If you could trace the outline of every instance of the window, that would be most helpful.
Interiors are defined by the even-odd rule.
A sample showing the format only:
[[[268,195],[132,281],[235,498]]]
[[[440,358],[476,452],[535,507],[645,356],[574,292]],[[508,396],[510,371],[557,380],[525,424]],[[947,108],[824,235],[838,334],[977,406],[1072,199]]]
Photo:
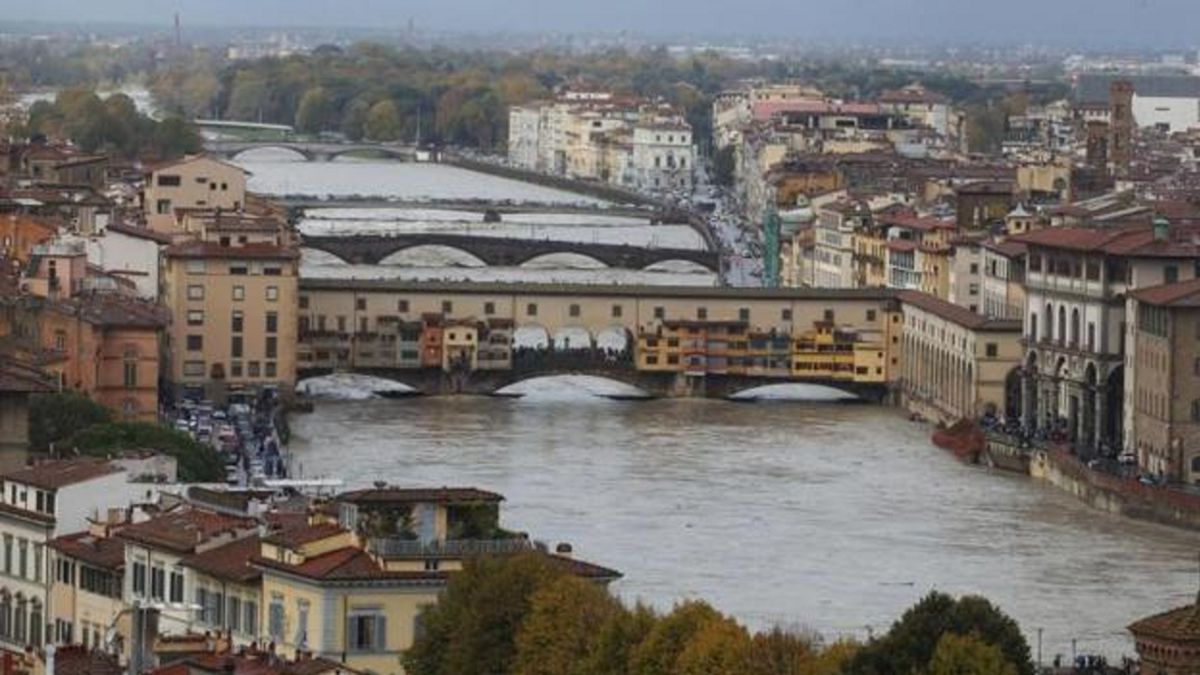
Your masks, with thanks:
[[[699,307],[697,310],[697,320],[706,320],[708,315],[707,308],[703,307]]]
[[[277,301],[279,296],[278,286],[267,286],[265,290],[265,297],[267,301],[272,302]]]
[[[236,632],[241,632],[242,610],[240,597],[230,596],[228,600],[227,625],[230,630]]]
[[[264,364],[264,376],[269,378],[273,378],[277,376],[277,366],[275,361],[269,361]]]
[[[1191,413],[1192,421],[1195,422],[1200,423],[1200,400],[1193,400],[1191,408]]]
[[[367,308],[367,303],[365,298],[356,298],[356,310],[361,311],[365,311]]]
[[[274,336],[267,336],[265,344],[265,357],[269,359],[274,359],[278,357],[278,352],[277,348],[278,342],[278,338]]]
[[[297,622],[294,644],[299,645],[307,645],[307,635],[310,606],[308,601],[302,599],[297,601]]]
[[[998,343],[987,343],[985,348],[986,356],[990,358],[996,358],[998,355]]]
[[[43,574],[44,550],[44,545],[36,542],[33,545],[33,580],[41,583]]]
[[[494,302],[484,302],[484,314],[490,316],[495,314],[495,306]]]
[[[198,618],[201,622],[208,623],[209,621],[208,613],[209,601],[209,594],[207,589],[202,587],[195,588],[195,602],[198,612]]]
[[[264,276],[281,276],[282,272],[281,268],[272,266],[270,267],[264,267],[262,271]]]
[[[444,300],[441,304],[443,313],[448,314],[453,312],[453,305],[452,301]]]
[[[611,318],[621,318],[623,313],[623,309],[621,305],[617,304],[614,304],[611,309]]]
[[[13,536],[8,534],[3,535],[4,545],[4,556],[3,569],[6,574],[12,574],[13,542]]]
[[[161,215],[168,215],[172,213],[172,203],[170,199],[158,199],[156,202],[156,214]]]
[[[268,625],[268,634],[274,641],[278,642],[282,641],[284,630],[284,612],[283,599],[281,595],[273,595],[269,608]]]
[[[792,321],[793,314],[791,308],[785,308],[781,310],[781,321]]]
[[[386,632],[386,617],[375,613],[363,614],[351,614],[348,620],[349,624],[347,630],[349,647],[350,651],[384,651],[386,644],[385,640]]]
[[[188,351],[202,351],[203,347],[203,335],[186,335],[186,346]]]
[[[192,326],[196,326],[203,325],[204,321],[204,312],[200,310],[192,310],[187,312],[187,325]]]
[[[161,567],[156,566],[151,568],[150,591],[151,598],[157,600],[163,600],[165,597],[165,570]]]
[[[867,309],[866,312],[866,322],[872,322],[876,321],[877,315],[877,311],[873,309]]]
[[[205,372],[205,361],[185,361],[183,365],[183,375],[190,377],[203,377]]]
[[[1028,260],[1028,267],[1030,271],[1040,272],[1042,268],[1042,258],[1040,254],[1030,254]]]
[[[409,312],[409,302],[406,300],[397,300],[397,311],[401,313],[405,313]]]
[[[243,610],[243,621],[244,631],[248,634],[254,635],[258,633],[258,616],[257,603],[251,600],[247,600],[244,604]]]
[[[20,578],[28,578],[28,550],[29,542],[22,538],[18,540],[18,571],[17,573]]]
[[[157,185],[160,187],[177,187],[181,185],[181,178],[179,175],[169,174],[159,174],[156,179]]]
[[[232,311],[231,324],[231,331],[234,333],[241,333],[244,329],[244,317],[243,312],[239,310]]]
[[[132,590],[134,595],[141,596],[145,595],[146,573],[146,566],[144,562],[133,562],[132,583]]]
[[[244,276],[248,274],[248,267],[244,265],[231,265],[229,268],[230,275],[239,276]]]
[[[182,603],[184,596],[184,577],[181,572],[171,571],[169,581],[169,602],[176,603]]]
[[[137,388],[138,384],[137,369],[137,360],[126,359],[123,365],[124,388],[131,389]]]
[[[234,285],[232,291],[232,299],[235,301],[243,301],[245,297],[245,287],[241,285]]]
[[[204,300],[204,286],[200,285],[189,285],[187,288],[187,296],[189,300]]]
[[[255,378],[260,376],[260,361],[248,361],[248,377]]]
[[[241,358],[243,355],[243,337],[240,335],[235,335],[231,337],[231,358]]]
[[[1179,270],[1177,265],[1167,265],[1164,269],[1164,283],[1169,284],[1178,282],[1179,276]]]
[[[833,322],[835,318],[835,314],[834,310],[830,309],[825,309],[823,313],[824,321],[827,322]]]
[[[535,303],[528,303],[526,309],[526,314],[531,317],[537,316],[538,310],[538,305]]]
[[[665,318],[665,311],[664,307],[656,306],[653,311],[655,319],[661,320]]]
[[[739,309],[739,320],[748,322],[750,319],[750,309],[744,307]]]
[[[265,318],[266,332],[272,334],[277,332],[278,326],[278,316],[276,312],[267,312]]]

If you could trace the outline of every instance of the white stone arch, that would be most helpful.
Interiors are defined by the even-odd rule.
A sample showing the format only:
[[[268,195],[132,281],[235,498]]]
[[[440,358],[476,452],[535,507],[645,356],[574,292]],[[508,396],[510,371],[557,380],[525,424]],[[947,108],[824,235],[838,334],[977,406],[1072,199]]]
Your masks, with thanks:
[[[512,345],[513,349],[548,349],[550,346],[550,337],[549,333],[545,327],[539,324],[521,324],[513,331]]]
[[[632,350],[632,335],[628,328],[622,325],[613,325],[599,331],[595,336],[595,348],[605,351],[611,350],[615,352],[622,353]]]
[[[608,269],[609,266],[597,258],[584,254],[572,252],[552,252],[535,256],[521,263],[519,267],[527,269],[562,269],[593,270]]]
[[[379,264],[385,266],[414,267],[446,267],[479,268],[487,267],[487,263],[476,256],[462,249],[450,246],[431,244],[421,244],[404,248],[393,253],[380,260]]]

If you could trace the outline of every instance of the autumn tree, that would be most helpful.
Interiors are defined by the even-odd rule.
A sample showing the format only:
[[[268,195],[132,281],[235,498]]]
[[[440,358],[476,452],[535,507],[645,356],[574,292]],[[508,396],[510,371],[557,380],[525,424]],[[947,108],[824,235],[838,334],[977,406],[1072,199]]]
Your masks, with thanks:
[[[720,618],[703,624],[690,636],[679,655],[673,672],[677,675],[759,675],[754,669],[753,649],[754,643],[745,628],[728,618]]]
[[[512,672],[517,650],[516,640],[523,621],[529,616],[533,598],[540,590],[567,576],[565,570],[543,554],[529,553],[502,557],[484,557],[468,560],[462,571],[453,575],[437,604],[425,609],[421,614],[424,630],[403,657],[404,669],[411,675],[489,675]]]
[[[390,100],[383,100],[372,105],[365,119],[364,129],[366,137],[378,141],[394,141],[400,139],[402,128],[402,124],[396,104]]]
[[[676,606],[673,611],[655,623],[646,637],[631,653],[631,671],[639,675],[673,675],[679,658],[694,636],[710,623],[722,621],[724,617],[705,602],[689,601]]]
[[[529,614],[525,618],[516,639],[517,654],[513,671],[514,675],[583,675],[588,672],[589,665],[597,660],[601,647],[597,626],[602,626],[626,610],[604,589],[593,582],[571,576],[565,576],[537,590],[531,598]]]
[[[331,98],[324,88],[318,86],[307,89],[300,101],[295,120],[295,128],[299,131],[309,133],[316,133],[327,130],[333,125],[336,115]]]

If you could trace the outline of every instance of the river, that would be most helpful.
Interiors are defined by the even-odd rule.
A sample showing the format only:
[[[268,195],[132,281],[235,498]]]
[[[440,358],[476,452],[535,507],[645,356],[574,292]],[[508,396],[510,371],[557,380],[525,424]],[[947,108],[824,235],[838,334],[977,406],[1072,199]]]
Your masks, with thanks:
[[[292,448],[306,475],[337,476],[358,487],[380,479],[404,486],[471,485],[504,493],[503,523],[552,544],[569,541],[578,556],[622,570],[626,577],[614,587],[627,600],[642,599],[664,610],[683,598],[703,598],[757,629],[776,624],[817,630],[828,638],[883,631],[902,611],[932,589],[986,595],[1021,622],[1035,651],[1037,628],[1044,628],[1044,658],[1070,653],[1073,638],[1081,653],[1132,654],[1132,643],[1124,627],[1139,617],[1192,601],[1197,591],[1196,535],[1095,512],[1045,484],[964,465],[928,443],[929,430],[886,408],[809,402],[742,404],[713,401],[618,402],[565,396],[551,387],[544,396],[518,400],[459,398],[319,402],[314,413],[294,416]]]

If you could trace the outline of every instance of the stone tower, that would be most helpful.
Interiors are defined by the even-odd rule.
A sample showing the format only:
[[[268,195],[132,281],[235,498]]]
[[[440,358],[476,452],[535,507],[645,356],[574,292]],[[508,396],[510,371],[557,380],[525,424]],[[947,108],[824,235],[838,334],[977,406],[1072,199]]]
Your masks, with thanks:
[[[1132,103],[1134,91],[1132,82],[1128,80],[1116,80],[1110,84],[1110,116],[1108,154],[1115,174],[1121,175],[1127,172],[1133,159],[1133,144],[1134,120],[1132,110]]]

